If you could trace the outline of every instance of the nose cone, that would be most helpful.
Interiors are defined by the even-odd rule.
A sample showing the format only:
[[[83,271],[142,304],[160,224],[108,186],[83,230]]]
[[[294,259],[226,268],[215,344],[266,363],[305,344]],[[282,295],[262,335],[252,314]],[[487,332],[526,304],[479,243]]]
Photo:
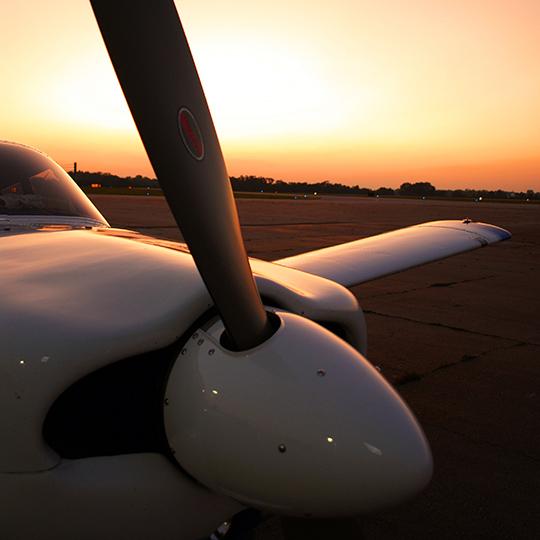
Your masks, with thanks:
[[[328,512],[333,516],[348,516],[375,511],[398,504],[421,492],[430,481],[433,467],[431,453],[426,437],[410,409],[399,396],[371,365],[358,366],[367,363],[363,358],[356,366],[352,365],[350,371],[342,365],[329,370],[328,377],[338,368],[336,386],[327,390],[328,407],[323,416],[329,436],[325,440],[334,447],[331,464],[328,468],[324,467],[325,457],[321,448],[319,452],[319,467],[326,472],[320,488],[333,492],[336,499],[320,504],[318,512],[324,515]],[[339,414],[340,407],[342,416],[339,421],[332,421],[330,416]]]
[[[281,514],[324,517],[354,516],[397,504],[420,492],[430,480],[432,471],[431,454],[425,436],[409,408],[380,374],[354,349],[331,333],[310,321],[287,313],[279,313],[281,327],[275,335],[261,346],[243,353],[232,353],[221,348],[210,332],[191,342],[174,367],[168,384],[165,420],[169,441],[180,464],[197,479],[215,491],[232,497],[247,505]]]

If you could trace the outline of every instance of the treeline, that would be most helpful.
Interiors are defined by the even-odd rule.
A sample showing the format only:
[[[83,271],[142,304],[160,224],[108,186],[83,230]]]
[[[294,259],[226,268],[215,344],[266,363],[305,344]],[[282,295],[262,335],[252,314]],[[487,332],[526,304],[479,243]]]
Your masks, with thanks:
[[[368,188],[359,188],[359,186],[350,186],[337,183],[331,183],[327,181],[315,183],[299,182],[287,182],[270,178],[255,176],[242,176],[238,177],[230,177],[232,187],[234,191],[257,192],[291,193],[300,194],[344,194],[367,195],[372,191]]]
[[[511,198],[522,199],[540,200],[540,193],[529,190],[525,192],[518,193],[499,190],[494,191],[486,190],[438,190],[429,182],[404,183],[397,189],[382,187],[374,190],[366,187],[344,185],[339,183],[331,183],[326,181],[317,183],[297,182],[288,182],[255,176],[241,176],[239,177],[231,177],[231,183],[234,191],[287,193],[310,194],[344,194],[372,196],[437,197],[487,199],[507,199]]]
[[[540,193],[529,190],[526,192],[509,192],[502,190],[474,190],[470,189],[460,190],[443,190],[437,189],[428,182],[419,182],[412,184],[407,182],[401,185],[399,189],[395,190],[395,194],[400,196],[423,197],[438,197],[461,198],[466,198],[479,200],[484,199],[509,199],[532,200],[540,200]]]
[[[253,175],[251,176],[230,177],[231,184],[233,191],[242,192],[286,193],[303,194],[332,194],[355,195],[372,197],[383,196],[463,198],[476,199],[505,199],[540,200],[540,193],[529,190],[525,192],[515,192],[465,189],[465,190],[438,190],[430,182],[405,182],[397,189],[382,187],[374,190],[366,187],[352,186],[325,181],[316,183],[298,182],[289,182]],[[95,186],[117,188],[121,187],[160,188],[159,183],[156,179],[152,179],[138,175],[134,177],[121,177],[107,173],[78,171],[76,175],[76,181],[80,186],[87,187]]]
[[[152,179],[139,175],[132,177],[121,177],[107,173],[97,172],[77,171],[75,179],[78,185],[82,187],[101,186],[99,187],[122,188],[130,187],[145,188],[159,188],[160,186],[157,179]],[[73,176],[73,172],[69,173]]]

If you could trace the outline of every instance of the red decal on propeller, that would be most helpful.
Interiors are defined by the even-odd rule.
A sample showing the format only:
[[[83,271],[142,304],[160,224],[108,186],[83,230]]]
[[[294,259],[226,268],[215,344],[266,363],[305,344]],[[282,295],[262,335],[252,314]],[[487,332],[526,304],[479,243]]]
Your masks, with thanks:
[[[204,157],[204,147],[201,132],[193,114],[186,108],[181,108],[178,115],[178,123],[181,136],[186,147],[189,152],[196,160],[201,161]]]

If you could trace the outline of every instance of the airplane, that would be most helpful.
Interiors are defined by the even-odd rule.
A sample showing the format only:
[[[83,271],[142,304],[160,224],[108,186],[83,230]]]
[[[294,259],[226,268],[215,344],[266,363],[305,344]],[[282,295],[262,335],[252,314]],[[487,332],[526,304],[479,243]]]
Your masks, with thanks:
[[[421,492],[431,479],[433,463],[428,441],[410,408],[367,358],[366,322],[350,287],[511,238],[507,230],[467,219],[427,223],[271,262],[247,258],[234,201],[218,138],[173,0],[90,0],[104,41],[150,160],[186,244],[147,237],[133,231],[112,228],[66,172],[46,154],[17,142],[0,141],[0,250],[2,263],[0,359],[0,528],[3,538],[67,538],[162,539],[241,538],[250,523],[271,514],[283,516],[285,538],[340,537],[361,538],[355,517],[400,503]]]

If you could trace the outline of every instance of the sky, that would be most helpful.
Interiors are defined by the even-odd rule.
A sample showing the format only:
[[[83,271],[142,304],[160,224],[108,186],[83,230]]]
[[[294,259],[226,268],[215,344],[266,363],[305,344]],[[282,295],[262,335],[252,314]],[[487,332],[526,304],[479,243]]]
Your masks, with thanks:
[[[533,0],[239,0],[175,0],[217,128],[229,175],[258,175],[286,181],[327,181],[372,188],[397,187],[404,182],[430,182],[439,189],[501,189],[511,191],[540,190],[540,2]],[[3,3],[0,12],[0,138],[19,141],[42,149],[68,170],[77,162],[78,169],[116,174],[154,176],[113,71],[88,1],[84,0],[21,0]]]

